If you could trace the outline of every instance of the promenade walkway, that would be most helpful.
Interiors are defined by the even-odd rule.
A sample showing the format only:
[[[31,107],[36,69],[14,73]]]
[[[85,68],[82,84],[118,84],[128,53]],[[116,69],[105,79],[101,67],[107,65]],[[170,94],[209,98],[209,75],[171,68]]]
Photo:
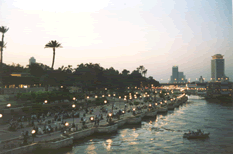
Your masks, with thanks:
[[[23,142],[23,138],[21,135],[22,130],[27,131],[30,133],[32,131],[33,127],[25,127],[14,132],[10,131],[8,131],[9,124],[7,125],[0,125],[0,150],[2,145],[8,142]],[[103,114],[103,117],[104,119],[100,121],[99,125],[104,125],[108,124],[107,119],[106,117],[107,113],[102,113],[102,111],[100,109],[102,106],[98,106],[94,108],[93,107],[94,111],[92,114],[86,114],[86,117],[85,117],[87,121],[86,124],[88,128],[90,128],[94,126],[94,123],[89,121],[89,118],[92,116],[98,115],[101,113]],[[60,130],[61,131],[56,131],[49,134],[38,135],[36,136],[38,137],[34,138],[34,142],[38,142],[43,141],[55,139],[61,137],[62,131]],[[114,112],[116,112],[120,109],[124,109],[125,108],[125,104],[126,102],[122,100],[122,101],[117,100],[109,99],[109,103],[105,105],[103,106],[108,109],[108,111],[111,111],[112,109],[112,103],[116,104],[115,105],[113,113]],[[81,129],[82,125],[81,121],[81,117],[83,116],[84,111],[79,111],[80,115],[80,118],[74,118],[74,123],[75,121],[76,126],[78,126],[78,129]],[[131,117],[132,115],[131,111],[130,113],[126,112],[125,114],[121,116],[121,120],[122,118]],[[65,119],[62,121],[67,121],[71,126],[73,122],[73,118],[68,118],[70,119]],[[60,122],[54,122],[50,124],[53,128],[57,125],[58,127],[58,123],[62,123]],[[36,122],[35,121],[35,125],[42,128],[44,127],[44,125],[40,125]],[[55,119],[52,117],[47,117],[46,120],[50,120]],[[128,105],[126,109],[126,111],[133,107]],[[28,125],[28,122],[22,122],[24,126]],[[32,138],[31,136],[28,140],[28,142],[32,142]],[[142,101],[138,100],[136,101],[142,102],[144,101],[140,100]],[[113,119],[113,121],[117,120],[118,119]],[[117,111],[115,108],[118,108]]]

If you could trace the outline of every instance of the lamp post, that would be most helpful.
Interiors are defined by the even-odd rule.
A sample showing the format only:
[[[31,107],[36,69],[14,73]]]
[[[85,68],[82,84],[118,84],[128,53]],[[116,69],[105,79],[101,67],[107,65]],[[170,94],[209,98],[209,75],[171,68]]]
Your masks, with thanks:
[[[70,125],[69,124],[67,121],[65,124],[66,128]]]
[[[46,100],[43,102],[46,104],[49,102]]]
[[[122,113],[124,117],[125,112],[124,109],[122,112]]]
[[[86,101],[87,107],[88,109],[88,102],[89,96],[86,96]]]
[[[11,106],[11,104],[9,102],[6,106],[8,107],[6,108],[10,108]]]
[[[105,96],[107,93],[107,88],[105,88]]]
[[[132,109],[133,113],[134,117],[136,115],[135,110],[136,112],[136,108],[134,108]]]
[[[121,100],[121,96],[119,96],[119,101],[120,99],[119,103],[119,107],[120,109]]]
[[[2,116],[4,115],[0,114],[0,118],[4,117]]]
[[[112,121],[112,113],[110,113],[108,114],[109,118],[109,121],[107,122],[111,123]]]
[[[72,105],[73,111],[72,109],[73,117],[73,122],[72,127],[75,128],[74,119],[74,110],[76,106],[75,104]]]
[[[33,140],[34,143],[34,139],[36,131],[36,130],[33,129],[31,132]]]

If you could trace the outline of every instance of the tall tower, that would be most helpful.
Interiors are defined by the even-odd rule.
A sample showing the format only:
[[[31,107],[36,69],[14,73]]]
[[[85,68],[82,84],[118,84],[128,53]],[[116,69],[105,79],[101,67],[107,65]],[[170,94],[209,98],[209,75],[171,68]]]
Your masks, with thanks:
[[[215,81],[228,80],[226,76],[225,77],[224,68],[224,62],[223,55],[219,54],[215,54],[217,55],[212,56],[211,65],[211,81]]]
[[[36,63],[36,59],[33,57],[32,56],[29,60],[29,65],[33,64],[31,63]]]
[[[179,66],[173,66],[172,69],[172,75],[173,81],[171,82],[175,83],[173,82],[178,83],[179,76],[178,67]]]
[[[214,55],[212,56],[211,65],[211,75],[212,81],[220,81],[221,79],[224,75],[224,62],[223,55],[219,54]]]

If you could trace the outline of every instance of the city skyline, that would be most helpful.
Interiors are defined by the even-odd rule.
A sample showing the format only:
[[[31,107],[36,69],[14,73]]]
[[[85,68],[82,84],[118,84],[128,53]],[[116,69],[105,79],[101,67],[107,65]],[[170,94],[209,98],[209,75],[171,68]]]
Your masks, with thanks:
[[[0,8],[1,12],[0,18],[2,26],[9,27],[9,31],[5,34],[5,40],[7,47],[3,53],[3,63],[9,64],[18,63],[24,66],[28,65],[28,59],[33,56],[38,61],[51,67],[52,59],[52,50],[48,49],[44,49],[45,44],[52,40],[56,40],[62,44],[63,48],[56,50],[55,69],[62,66],[72,65],[75,68],[77,64],[86,63],[98,63],[105,68],[113,67],[121,72],[124,68],[133,72],[139,65],[143,65],[148,71],[146,76],[152,76],[161,83],[166,80],[167,82],[171,74],[171,69],[173,65],[177,65],[185,74],[187,79],[195,79],[201,76],[208,81],[211,77],[211,56],[217,54],[222,54],[225,58],[225,73],[232,81],[233,75],[232,64],[232,39],[230,34],[232,33],[232,13],[230,1],[222,1],[220,2],[216,0],[196,1],[183,0],[178,2],[172,1],[167,2],[159,1],[142,2],[138,0],[129,2],[105,0],[90,6],[88,1],[81,4],[78,0],[74,6],[60,8],[64,3],[58,2],[56,7],[51,8],[52,3],[46,3],[42,0],[40,4],[35,4],[29,1],[24,0],[18,1],[10,0],[6,2],[1,2]],[[19,24],[18,18],[22,19]],[[78,19],[74,23],[73,19]]]

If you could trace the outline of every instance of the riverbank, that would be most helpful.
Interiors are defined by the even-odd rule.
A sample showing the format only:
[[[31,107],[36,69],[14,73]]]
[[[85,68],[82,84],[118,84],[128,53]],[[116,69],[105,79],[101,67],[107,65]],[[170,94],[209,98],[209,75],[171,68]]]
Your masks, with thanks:
[[[56,138],[52,139],[57,141],[52,141],[50,140],[48,136],[48,140],[43,143],[34,143],[31,145],[24,146],[12,149],[1,153],[2,154],[15,153],[15,149],[17,149],[17,152],[26,153],[25,151],[31,152],[36,150],[37,149],[51,149],[64,147],[73,144],[73,140],[84,138],[91,135],[95,133],[111,133],[117,131],[117,129],[123,126],[127,125],[136,124],[140,123],[143,117],[150,115],[154,117],[157,113],[157,110],[155,111],[150,112],[146,109],[145,109],[141,111],[143,112],[137,112],[137,113],[134,117],[131,112],[121,116],[122,117],[118,120],[114,120],[114,125],[109,125],[108,126],[106,121],[101,122],[99,127],[92,127],[88,129],[73,132],[69,133],[65,138],[63,135],[63,138],[59,140],[56,140]],[[178,104],[178,106],[187,101],[188,98],[184,95],[183,96],[176,100],[174,104]],[[57,138],[61,138],[60,133],[59,135],[58,133]],[[169,100],[167,103],[171,103]]]

